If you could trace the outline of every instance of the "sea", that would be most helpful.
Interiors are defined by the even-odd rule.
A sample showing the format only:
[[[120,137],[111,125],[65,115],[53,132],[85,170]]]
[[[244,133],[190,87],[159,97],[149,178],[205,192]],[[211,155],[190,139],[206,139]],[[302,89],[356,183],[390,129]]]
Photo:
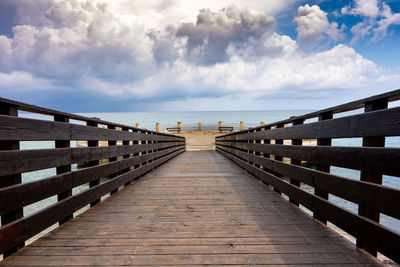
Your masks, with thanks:
[[[107,113],[80,113],[80,115],[99,118],[106,121],[114,122],[133,126],[139,122],[142,128],[154,130],[156,123],[160,122],[162,131],[167,128],[176,126],[178,121],[182,122],[183,130],[196,130],[198,122],[202,122],[202,126],[203,130],[213,130],[217,129],[219,120],[226,126],[232,126],[235,130],[239,129],[240,121],[244,122],[246,128],[258,126],[261,122],[270,123],[286,119],[292,116],[302,115],[311,112],[311,110],[267,110],[263,111],[204,111],[182,112],[129,112]],[[55,168],[30,172],[22,174],[23,183],[49,177],[56,174]],[[24,214],[27,215],[52,204],[57,201],[56,196],[54,196],[28,206],[24,207]],[[32,149],[55,148],[54,141],[50,142],[46,141],[28,142],[23,141],[20,145],[21,149]],[[331,166],[331,173],[353,179],[359,180],[360,175],[360,171]],[[383,225],[396,232],[400,233],[400,220],[381,214],[380,220]],[[347,138],[345,139],[332,139],[332,146],[362,146],[362,138]],[[353,203],[329,194],[329,199],[335,204],[353,212],[357,213],[358,206]],[[383,176],[383,185],[394,188],[400,189],[400,177]],[[400,148],[400,137],[388,137],[386,140],[386,147],[396,147]],[[52,120],[51,116],[40,115],[27,113],[23,113],[19,116],[24,117],[47,120]],[[73,195],[87,189],[87,184],[73,189]],[[340,116],[350,115],[362,112],[362,109],[341,114]],[[313,193],[313,188],[302,184],[302,188]],[[71,120],[71,123],[84,124],[83,122]],[[71,142],[71,147],[76,146],[75,142]],[[305,123],[314,121],[317,119],[310,119]],[[72,169],[76,170],[77,166],[73,164]]]

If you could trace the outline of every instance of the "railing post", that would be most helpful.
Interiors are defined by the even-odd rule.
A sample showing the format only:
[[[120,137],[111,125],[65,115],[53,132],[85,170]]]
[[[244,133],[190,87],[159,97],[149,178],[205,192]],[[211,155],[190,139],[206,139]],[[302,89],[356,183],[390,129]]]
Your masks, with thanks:
[[[99,141],[97,140],[88,140],[88,147],[98,147],[99,143]],[[99,178],[89,182],[89,188],[91,188],[95,186],[100,184],[100,180]],[[95,160],[88,162],[88,166],[94,166],[99,165],[99,160]],[[87,126],[96,127],[98,127],[98,123],[92,121],[88,121],[87,124]],[[99,203],[100,202],[100,198],[95,200],[90,203],[90,207],[92,207]]]
[[[320,138],[322,139],[317,139],[317,146],[331,146],[332,140],[331,138]],[[320,197],[328,200],[329,196],[328,192],[323,191],[316,187],[315,186],[314,193],[314,194]],[[321,121],[328,120],[333,118],[333,113],[331,112],[325,112],[327,113],[323,113],[319,114],[318,121]],[[328,173],[330,172],[330,165],[317,164],[316,166],[316,170],[321,171]],[[317,213],[314,212],[313,217],[319,221],[324,224],[327,224],[327,219]]]
[[[240,131],[244,130],[245,126],[244,121],[240,121],[239,131],[240,129]]]
[[[198,122],[198,131],[202,131],[202,122]]]
[[[140,147],[140,141],[133,141],[132,143],[134,147]],[[138,157],[142,154],[139,152],[135,153],[133,155],[134,157]],[[140,168],[138,167],[142,165],[140,164],[136,165],[134,165],[134,169]],[[139,123],[139,126],[137,122],[135,128],[140,128],[140,124]],[[140,132],[139,130],[133,130],[133,132],[141,133]],[[137,127],[138,125],[139,127]]]
[[[115,146],[117,145],[117,141],[115,140],[111,140],[113,141],[108,141],[108,146]],[[114,130],[117,128],[113,125],[107,125],[108,130],[109,129]],[[111,157],[110,159],[109,157],[109,162],[112,162],[117,160],[117,157]],[[117,174],[116,173],[109,175],[110,179],[117,177]],[[118,188],[115,189],[110,192],[111,195],[117,192],[118,192]]]
[[[23,208],[19,208],[1,215],[1,225],[4,225],[23,217]],[[14,174],[0,177],[0,188],[11,186],[22,182],[21,174]],[[16,106],[6,104],[2,103],[0,106],[0,114],[5,115],[18,117],[18,107]],[[20,150],[20,143],[16,139],[12,141],[0,141],[0,150]],[[3,254],[3,258],[7,257],[18,250],[24,246],[24,241],[21,244],[11,249]]]
[[[267,145],[271,144],[271,140],[269,139],[265,139],[261,141],[263,141],[263,144],[267,144]],[[263,166],[262,169],[267,172],[272,173],[272,170],[269,169]],[[270,154],[264,153],[263,152],[263,157],[270,159]],[[267,131],[271,129],[271,126],[268,126],[264,128],[263,127],[264,131]],[[265,184],[268,185],[269,185],[268,183],[264,181]]]
[[[129,146],[130,142],[130,140],[123,140],[122,143],[122,145],[127,146]],[[130,171],[130,168],[126,168],[128,169],[121,170],[120,174],[125,173]],[[126,127],[122,127],[122,131],[127,132],[129,132],[129,129]],[[130,154],[125,154],[124,156],[123,154],[123,159],[126,159],[130,157]],[[123,185],[126,186],[130,184],[130,181],[126,183]]]
[[[279,145],[283,145],[283,139],[276,139],[275,142],[275,144]],[[278,155],[279,156],[275,155],[274,154],[274,159],[277,161],[282,161],[283,159],[283,157]],[[279,173],[274,172],[274,175],[280,178],[282,178],[282,175]],[[278,128],[283,128],[284,126],[284,124],[279,124],[275,127]],[[281,192],[275,188],[274,187],[274,191],[279,194],[281,194]]]
[[[382,184],[382,174],[377,171],[376,172],[372,171],[363,170],[361,171],[360,180],[362,181],[374,183],[378,184]],[[383,98],[385,99],[380,99],[370,102],[365,103],[364,112],[369,112],[388,108],[388,98]],[[363,137],[363,147],[385,147],[385,136],[375,136],[373,137]],[[377,222],[380,220],[380,215],[379,211],[374,210],[359,204],[358,215],[364,216]],[[365,242],[361,239],[357,237],[357,247],[363,248],[372,255],[377,256],[377,252],[371,244]]]
[[[70,148],[70,140],[55,140],[55,147],[58,148]],[[71,172],[71,165],[66,165],[62,166],[56,167],[56,171],[57,175],[69,172]],[[72,188],[69,189],[69,190],[62,192],[57,195],[58,199],[58,201],[60,201],[71,196],[72,196]],[[64,116],[59,115],[55,115],[54,117],[54,121],[60,122],[69,123],[69,118]],[[69,220],[73,218],[73,214],[70,214],[66,216],[66,217],[59,221],[59,225],[61,225]]]
[[[290,161],[291,164],[301,166],[301,160],[291,158]],[[292,139],[292,145],[297,145],[301,146],[302,144],[302,139]],[[298,187],[300,187],[300,183],[299,181],[292,178],[290,178],[290,183]],[[304,123],[304,119],[298,119],[293,122],[293,126],[298,125],[300,125]],[[300,204],[291,197],[289,197],[289,201],[293,204],[297,206]]]

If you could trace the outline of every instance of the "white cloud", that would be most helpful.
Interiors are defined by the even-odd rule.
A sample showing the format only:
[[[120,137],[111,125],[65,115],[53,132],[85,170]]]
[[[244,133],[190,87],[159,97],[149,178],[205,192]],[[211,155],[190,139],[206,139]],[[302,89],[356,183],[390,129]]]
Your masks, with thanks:
[[[376,0],[355,0],[354,8],[349,5],[342,8],[341,13],[347,15],[352,15],[364,17],[363,21],[358,23],[351,28],[353,35],[352,43],[353,43],[360,39],[372,36],[372,40],[376,41],[380,38],[384,37],[387,33],[388,28],[392,25],[400,25],[400,13],[393,13],[389,5],[384,2],[380,3]]]
[[[297,16],[294,18],[294,22],[297,23],[298,40],[299,44],[307,49],[310,49],[314,47],[326,36],[333,40],[337,41],[341,37],[341,33],[336,22],[329,23],[327,17],[327,13],[323,11],[316,5],[310,6],[307,4],[298,8]]]
[[[355,0],[355,5],[352,9],[349,5],[342,8],[342,14],[347,14],[358,15],[372,18],[376,18],[378,16],[379,12],[378,1],[376,0]]]
[[[260,9],[245,8],[247,2],[249,6],[253,1],[237,1],[237,7],[230,6],[224,9],[203,9],[191,17],[187,1],[149,1],[137,3],[130,1],[113,1],[103,4],[101,0],[90,1],[78,0],[47,0],[29,1],[21,0],[19,14],[26,14],[19,18],[27,24],[15,26],[12,37],[0,36],[0,72],[1,90],[12,90],[16,88],[27,91],[44,90],[57,90],[59,83],[66,89],[76,92],[84,91],[112,97],[183,99],[189,97],[208,97],[233,96],[241,98],[263,97],[271,93],[295,91],[327,92],[339,88],[359,88],[379,82],[388,83],[400,80],[398,76],[390,76],[349,47],[342,45],[326,50],[304,52],[299,46],[314,45],[323,38],[336,39],[340,34],[337,24],[328,22],[325,13],[317,6],[306,6],[299,8],[299,16],[294,20],[298,23],[299,41],[273,31],[274,18],[264,10],[271,8],[277,12],[286,6],[279,1],[259,1]],[[186,16],[191,18],[185,21],[176,20]],[[171,21],[167,20],[169,15],[177,16]],[[276,3],[274,8],[268,4],[263,2]]]

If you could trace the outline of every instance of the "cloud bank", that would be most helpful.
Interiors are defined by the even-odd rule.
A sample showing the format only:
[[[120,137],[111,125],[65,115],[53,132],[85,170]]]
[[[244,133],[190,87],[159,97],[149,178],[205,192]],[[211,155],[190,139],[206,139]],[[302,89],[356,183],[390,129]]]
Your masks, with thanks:
[[[125,0],[114,1],[54,0],[40,0],[34,1],[15,1],[17,25],[12,28],[12,36],[0,35],[0,90],[14,90],[22,92],[41,90],[78,92],[82,91],[113,97],[126,97],[142,99],[156,98],[181,99],[199,97],[214,97],[231,96],[257,98],[280,92],[318,92],[366,87],[380,83],[389,83],[400,80],[398,76],[388,74],[374,63],[360,55],[351,47],[337,43],[329,48],[315,48],[325,41],[334,43],[341,39],[342,34],[338,24],[328,20],[326,13],[317,6],[301,5],[294,20],[298,34],[297,40],[285,35],[278,34],[275,30],[277,22],[273,15],[286,7],[281,1],[254,1],[255,8],[246,8],[247,1],[237,1],[235,5],[229,5],[216,9],[200,8],[195,16],[183,1],[150,1],[140,4]],[[376,2],[370,1],[365,6],[358,0],[354,6],[347,6],[342,10],[342,14],[361,15],[370,18],[381,18],[371,30],[363,24],[360,28],[368,32],[372,30],[378,35],[386,31],[388,25],[397,23],[397,15],[384,5],[376,10]],[[206,1],[209,6],[217,5],[211,1]]]

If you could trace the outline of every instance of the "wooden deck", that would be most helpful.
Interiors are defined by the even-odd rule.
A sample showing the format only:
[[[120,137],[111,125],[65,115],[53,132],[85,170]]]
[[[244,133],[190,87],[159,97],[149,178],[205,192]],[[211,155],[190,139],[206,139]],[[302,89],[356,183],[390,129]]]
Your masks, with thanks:
[[[266,187],[260,182],[226,158],[214,151],[198,151],[183,153],[86,212],[68,222],[39,240],[0,262],[0,266],[99,266],[198,265],[238,265],[242,266],[265,265],[336,265],[340,264],[379,265],[376,259],[357,249],[343,238],[317,222]]]

